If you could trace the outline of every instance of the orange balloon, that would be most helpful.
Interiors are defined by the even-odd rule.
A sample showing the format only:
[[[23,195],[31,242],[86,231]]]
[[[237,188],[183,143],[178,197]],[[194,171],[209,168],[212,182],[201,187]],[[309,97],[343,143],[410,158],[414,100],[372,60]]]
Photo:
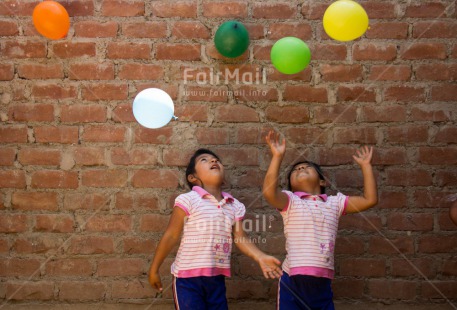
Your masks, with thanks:
[[[36,6],[33,12],[33,23],[37,31],[42,35],[50,39],[57,40],[65,37],[69,31],[70,25],[70,21],[68,13],[64,7],[60,4],[54,1],[43,1]]]

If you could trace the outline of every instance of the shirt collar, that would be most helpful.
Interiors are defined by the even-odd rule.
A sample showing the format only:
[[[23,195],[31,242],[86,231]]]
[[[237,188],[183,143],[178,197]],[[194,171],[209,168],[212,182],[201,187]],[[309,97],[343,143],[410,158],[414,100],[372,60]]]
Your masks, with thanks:
[[[199,194],[201,198],[203,198],[208,195],[211,196],[212,196],[211,194],[206,191],[206,190],[199,186],[194,186],[191,189]],[[233,195],[232,197],[229,193],[223,192],[222,191],[222,196],[228,203],[232,203],[234,200]]]
[[[323,200],[325,203],[327,200],[327,195],[325,194],[314,195],[304,192],[294,192],[294,194],[298,196],[302,199],[303,199],[310,196],[317,196]]]

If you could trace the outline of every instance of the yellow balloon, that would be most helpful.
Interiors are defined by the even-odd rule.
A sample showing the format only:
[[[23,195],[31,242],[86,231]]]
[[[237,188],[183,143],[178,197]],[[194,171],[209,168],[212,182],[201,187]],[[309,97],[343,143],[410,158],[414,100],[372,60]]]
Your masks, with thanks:
[[[330,5],[324,13],[323,22],[324,29],[328,36],[339,41],[350,41],[360,37],[366,32],[369,22],[368,15],[361,5],[351,0],[338,0]]]

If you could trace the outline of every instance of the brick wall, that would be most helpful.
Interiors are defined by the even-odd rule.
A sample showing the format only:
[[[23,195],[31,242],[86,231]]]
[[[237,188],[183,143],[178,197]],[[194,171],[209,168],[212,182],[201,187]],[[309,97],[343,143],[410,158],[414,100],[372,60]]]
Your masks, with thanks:
[[[342,218],[336,250],[335,298],[339,304],[375,303],[417,305],[433,303],[446,307],[457,300],[457,229],[448,218],[447,209],[457,198],[457,108],[457,17],[455,1],[362,1],[370,17],[370,28],[363,39],[343,44],[329,39],[322,29],[321,19],[329,1],[221,1],[61,0],[71,16],[71,31],[65,40],[49,41],[35,33],[30,16],[38,1],[5,0],[0,5],[0,299],[9,303],[88,303],[171,304],[169,268],[173,258],[169,256],[162,269],[166,290],[163,298],[158,300],[147,282],[147,270],[156,245],[167,223],[174,197],[187,190],[183,173],[190,153],[202,145],[220,154],[228,171],[227,189],[247,205],[249,219],[258,224],[268,220],[266,232],[251,234],[267,241],[259,247],[283,259],[284,241],[280,216],[268,207],[261,196],[261,184],[270,157],[262,137],[270,127],[284,134],[289,144],[285,165],[302,156],[321,163],[332,182],[331,192],[360,193],[363,178],[351,158],[355,148],[363,144],[375,145],[374,161],[381,203],[371,211]],[[234,277],[227,281],[227,293],[235,310],[243,302],[263,302],[266,309],[274,309],[276,282],[264,280],[253,262],[235,251],[233,258]],[[157,130],[142,129],[133,118],[130,105],[139,90],[157,86],[172,95],[179,120]],[[306,41],[312,49],[312,62],[304,72],[286,77],[273,69],[268,56],[273,42],[285,36],[296,36]],[[212,39],[219,24],[228,19],[238,19],[247,26],[252,40],[248,51],[236,59],[226,59],[217,53]],[[253,76],[252,86],[229,77],[229,84],[209,82],[210,75],[227,70]]]

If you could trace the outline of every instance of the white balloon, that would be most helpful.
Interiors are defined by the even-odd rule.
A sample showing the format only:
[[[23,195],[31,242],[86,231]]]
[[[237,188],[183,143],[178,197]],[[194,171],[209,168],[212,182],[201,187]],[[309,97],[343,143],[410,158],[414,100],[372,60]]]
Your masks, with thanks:
[[[159,128],[164,126],[169,123],[174,114],[174,105],[172,99],[165,91],[155,88],[149,88],[138,93],[133,102],[133,114],[138,123],[147,128]]]

